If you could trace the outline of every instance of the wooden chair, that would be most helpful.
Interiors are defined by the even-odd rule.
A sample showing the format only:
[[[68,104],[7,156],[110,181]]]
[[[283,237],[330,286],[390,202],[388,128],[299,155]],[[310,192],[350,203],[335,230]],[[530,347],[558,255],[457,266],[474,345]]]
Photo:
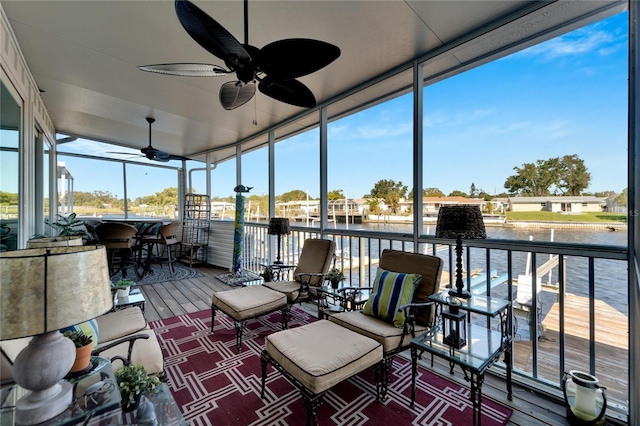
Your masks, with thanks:
[[[135,236],[137,231],[135,227],[127,224],[114,222],[100,223],[95,228],[95,232],[98,242],[106,246],[109,266],[111,277],[122,270],[122,277],[126,277],[127,268],[132,267],[139,280],[141,276],[135,257],[134,248],[136,244]]]
[[[438,257],[395,250],[385,249],[380,259],[379,268],[392,272],[418,274],[422,277],[417,287],[414,291],[412,302],[402,306],[398,310],[404,310],[405,318],[403,325],[399,327],[372,316],[364,314],[362,310],[338,313],[330,316],[328,320],[373,339],[382,344],[384,353],[383,362],[383,374],[380,395],[384,401],[388,385],[390,369],[394,356],[408,348],[412,339],[418,334],[427,331],[434,323],[435,310],[428,297],[438,291],[443,265],[442,259]]]
[[[177,236],[182,223],[180,222],[172,222],[160,227],[157,235],[150,235],[144,234],[141,239],[140,243],[147,251],[147,255],[143,275],[149,271],[151,264],[168,264],[172,277],[175,271],[173,264],[177,259],[172,256],[172,246],[179,244]],[[154,250],[158,250],[158,256],[154,256]],[[164,247],[160,251],[160,245]]]
[[[293,274],[293,280],[289,281],[277,281],[265,282],[263,285],[268,288],[285,294],[287,297],[287,303],[290,304],[314,299],[316,295],[314,288],[323,284],[324,280],[324,274],[326,274],[333,261],[335,253],[335,242],[327,239],[315,239],[311,238],[305,240],[300,256]]]

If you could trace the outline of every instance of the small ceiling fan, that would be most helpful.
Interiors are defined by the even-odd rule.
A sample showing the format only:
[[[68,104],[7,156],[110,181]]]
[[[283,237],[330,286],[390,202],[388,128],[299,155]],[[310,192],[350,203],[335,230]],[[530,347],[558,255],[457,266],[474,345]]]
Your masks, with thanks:
[[[224,61],[229,70],[216,65],[197,63],[174,63],[139,66],[139,70],[177,76],[209,77],[226,75],[235,72],[237,79],[223,84],[220,91],[220,101],[225,110],[232,110],[248,102],[255,95],[255,84],[257,80],[259,92],[279,101],[301,107],[313,107],[317,104],[313,93],[296,78],[312,73],[328,65],[340,56],[340,50],[337,46],[318,40],[299,38],[284,39],[270,43],[260,49],[248,44],[248,0],[244,0],[244,33],[245,43],[242,44],[220,24],[188,0],[176,0],[175,7],[179,21],[190,36],[207,51]]]
[[[145,157],[150,160],[162,162],[167,162],[171,160],[190,160],[188,158],[181,156],[169,154],[159,150],[152,147],[151,141],[152,125],[155,121],[155,119],[151,117],[146,117],[146,120],[149,124],[149,145],[145,148],[140,149],[141,153],[137,155]],[[115,154],[129,154],[131,153],[119,152],[109,152]]]

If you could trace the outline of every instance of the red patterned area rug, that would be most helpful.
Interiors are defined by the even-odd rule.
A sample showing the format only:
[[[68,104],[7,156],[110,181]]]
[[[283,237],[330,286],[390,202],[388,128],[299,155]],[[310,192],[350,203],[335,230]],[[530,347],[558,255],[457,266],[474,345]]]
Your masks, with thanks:
[[[279,312],[249,321],[243,337],[242,353],[237,354],[235,347],[235,331],[233,321],[223,313],[216,314],[215,333],[210,333],[211,315],[208,309],[199,312],[152,322],[151,326],[157,334],[165,356],[165,365],[173,395],[188,423],[194,426],[216,425],[245,426],[296,426],[305,424],[306,413],[299,391],[269,365],[265,400],[260,399],[261,381],[260,353],[263,349],[265,336],[281,329]],[[449,381],[420,367],[416,385],[416,404],[414,409],[409,408],[411,389],[411,365],[405,360],[396,356],[391,372],[388,394],[385,403],[375,402],[375,383],[371,368],[336,386],[327,392],[319,412],[319,425],[472,425],[472,409],[469,389]],[[506,424],[511,415],[511,410],[485,397],[483,401],[482,424],[486,426]],[[289,327],[296,327],[317,319],[294,307]]]

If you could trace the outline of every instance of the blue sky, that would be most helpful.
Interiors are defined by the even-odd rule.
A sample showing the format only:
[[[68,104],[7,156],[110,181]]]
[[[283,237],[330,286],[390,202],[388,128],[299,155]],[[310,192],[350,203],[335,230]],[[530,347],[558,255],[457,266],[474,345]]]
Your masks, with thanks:
[[[541,159],[576,154],[584,161],[593,178],[587,191],[623,190],[627,185],[627,13],[625,12],[459,75],[426,87],[424,94],[424,187],[437,187],[447,194],[454,190],[469,192],[471,183],[489,193],[503,193],[505,180],[516,172],[512,168]],[[329,129],[329,190],[342,189],[351,198],[363,197],[380,178],[401,181],[412,190],[411,149],[411,95],[406,95],[330,124]],[[308,190],[312,197],[318,197],[317,129],[276,144],[276,194],[295,189]],[[251,193],[267,193],[265,152],[243,157],[243,184],[256,187]],[[99,189],[122,195],[118,182],[90,179],[91,168],[78,164],[73,171],[76,190],[85,191]],[[213,176],[213,196],[229,196],[235,184],[235,162],[219,165]],[[128,189],[130,198],[159,191],[167,186],[174,186],[171,173],[158,177],[149,171],[147,185]],[[61,146],[62,150],[87,152],[92,142],[80,141]],[[194,185],[199,193],[205,193],[204,181],[198,177]],[[92,152],[105,152],[102,147]]]

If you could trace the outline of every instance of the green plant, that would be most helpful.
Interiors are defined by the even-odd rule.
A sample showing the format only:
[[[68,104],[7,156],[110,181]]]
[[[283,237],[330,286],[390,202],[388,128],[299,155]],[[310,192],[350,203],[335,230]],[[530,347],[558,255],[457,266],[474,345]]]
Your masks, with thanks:
[[[122,397],[123,405],[126,406],[134,405],[138,396],[145,392],[154,392],[160,383],[160,379],[155,375],[149,375],[142,364],[128,364],[115,371],[115,377]]]
[[[120,287],[135,286],[136,284],[135,282],[129,279],[123,278],[122,278],[113,283],[113,287],[117,287],[116,288]]]
[[[54,229],[58,236],[81,236],[85,243],[93,243],[97,242],[97,238],[95,235],[95,226],[87,226],[83,220],[77,218],[76,213],[70,213],[68,216],[56,215],[56,221],[52,222],[46,217],[44,221],[46,225]],[[31,238],[46,238],[50,236],[41,234],[36,234]]]
[[[345,277],[342,271],[336,268],[334,268],[327,272],[324,277],[328,280],[332,282],[337,282],[344,281]]]
[[[87,232],[85,227],[84,222],[76,217],[76,213],[71,213],[66,217],[62,215],[57,215],[56,218],[57,218],[56,222],[51,222],[47,217],[44,222],[51,227],[56,230],[59,236],[68,236],[79,235],[84,236]]]
[[[80,348],[92,343],[92,337],[85,335],[83,331],[79,330],[73,331],[69,331],[64,332],[64,336],[72,340],[76,348]]]

